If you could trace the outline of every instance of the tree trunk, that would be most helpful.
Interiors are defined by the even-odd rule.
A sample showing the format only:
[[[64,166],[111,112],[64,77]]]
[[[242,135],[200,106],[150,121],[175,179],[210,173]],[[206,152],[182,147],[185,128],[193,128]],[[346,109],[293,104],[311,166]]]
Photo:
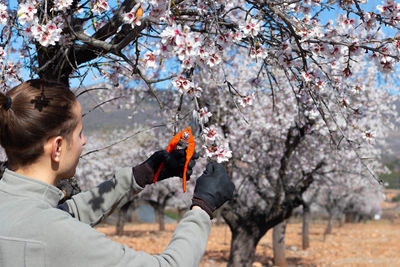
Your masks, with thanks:
[[[344,215],[342,212],[338,217],[338,222],[340,229],[344,224],[344,220],[345,222]]]
[[[219,209],[218,211],[217,209],[216,218],[216,225],[221,225],[223,222],[222,214],[221,213],[221,209]]]
[[[126,222],[127,212],[128,210],[131,203],[132,202],[128,202],[128,203],[121,207],[119,212],[118,215],[118,219],[116,225],[116,235],[120,236],[123,235],[125,220]]]
[[[328,223],[326,228],[324,232],[324,238],[323,236],[324,241],[326,240],[326,236],[329,234],[331,234],[332,230],[333,217],[333,213],[329,213]]]
[[[311,214],[310,211],[310,207],[308,203],[303,203],[303,216],[302,235],[302,248],[305,249],[309,248],[309,226]]]
[[[275,266],[286,267],[288,266],[287,263],[285,255],[285,235],[286,223],[285,221],[280,223],[273,228],[273,244],[274,264]]]
[[[187,209],[185,208],[178,208],[178,222],[181,221],[181,220],[183,217]]]
[[[160,231],[164,231],[165,229],[164,210],[165,208],[161,205],[156,205],[152,207],[154,207],[155,215],[156,222],[159,224],[159,229]]]
[[[251,231],[251,229],[245,229],[241,227],[236,229],[232,233],[231,247],[230,251],[230,255],[227,267],[251,267],[253,263],[254,259],[255,252],[258,241],[259,242],[260,238]]]

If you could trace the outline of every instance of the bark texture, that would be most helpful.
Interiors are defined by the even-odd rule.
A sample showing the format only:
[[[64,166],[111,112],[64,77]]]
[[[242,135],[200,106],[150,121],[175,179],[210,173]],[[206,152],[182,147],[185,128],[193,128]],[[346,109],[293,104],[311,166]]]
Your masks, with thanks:
[[[288,266],[286,259],[285,252],[285,237],[286,223],[285,221],[276,225],[273,229],[273,247],[274,261],[274,265],[282,267],[284,267]]]
[[[119,212],[118,215],[118,219],[116,225],[116,235],[120,236],[124,234],[124,226],[126,221],[127,215],[127,213],[129,209],[131,202],[128,202],[128,203],[121,207]]]
[[[310,212],[310,208],[309,204],[305,203],[303,203],[303,215],[302,234],[302,248],[305,249],[309,248],[310,247],[309,236],[309,226],[311,214]]]

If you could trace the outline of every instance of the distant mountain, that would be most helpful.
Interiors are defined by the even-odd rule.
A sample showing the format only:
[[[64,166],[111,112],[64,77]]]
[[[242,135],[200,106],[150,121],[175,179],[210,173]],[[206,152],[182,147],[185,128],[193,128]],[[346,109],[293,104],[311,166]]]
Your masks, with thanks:
[[[149,117],[153,120],[159,117],[160,109],[154,97],[150,96],[142,101],[137,111],[133,116],[130,111],[121,109],[114,103],[110,102],[95,108],[101,102],[93,91],[89,91],[79,96],[78,99],[82,107],[82,114],[84,114],[83,121],[85,132],[90,132],[100,130],[108,130],[131,127],[135,124],[145,124]],[[96,87],[102,87],[105,85],[99,84],[84,89],[88,89]]]

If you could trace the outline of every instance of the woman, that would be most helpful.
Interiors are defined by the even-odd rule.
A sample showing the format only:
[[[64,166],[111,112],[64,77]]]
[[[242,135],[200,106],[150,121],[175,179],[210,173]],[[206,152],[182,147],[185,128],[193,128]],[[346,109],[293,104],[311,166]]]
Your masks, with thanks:
[[[8,165],[0,182],[0,266],[129,266],[197,266],[205,249],[211,225],[212,212],[232,197],[234,187],[221,164],[209,163],[203,174],[197,180],[191,210],[187,212],[177,227],[169,245],[159,256],[136,251],[112,241],[91,227],[98,223],[115,209],[125,204],[129,198],[141,191],[147,184],[151,184],[154,174],[163,161],[164,166],[158,180],[176,176],[182,177],[185,158],[184,150],[169,153],[159,150],[143,163],[134,167],[123,168],[115,173],[114,178],[89,191],[77,194],[59,206],[59,201],[64,198],[63,192],[56,187],[59,181],[73,176],[85,141],[82,131],[81,106],[72,92],[62,84],[41,80],[30,80],[19,85],[11,90],[5,95],[0,93],[0,143],[7,155]],[[191,174],[194,163],[194,159],[189,166],[187,176]]]

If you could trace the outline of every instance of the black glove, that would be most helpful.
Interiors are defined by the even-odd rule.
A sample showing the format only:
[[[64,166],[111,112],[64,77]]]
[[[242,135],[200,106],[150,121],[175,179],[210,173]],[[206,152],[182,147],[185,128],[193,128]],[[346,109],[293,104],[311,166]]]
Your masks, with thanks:
[[[209,163],[206,167],[206,169],[202,175],[197,179],[193,198],[191,207],[195,206],[195,205],[200,207],[208,213],[211,220],[213,217],[212,213],[218,208],[224,204],[228,200],[232,199],[235,187],[230,178],[226,173],[224,168],[222,164],[216,163]]]
[[[178,150],[174,150],[169,153],[165,150],[158,151],[154,153],[151,157],[141,164],[133,168],[134,175],[137,183],[143,187],[147,184],[152,184],[155,174],[158,170],[161,163],[164,162],[164,165],[158,177],[157,181],[163,180],[172,177],[183,177],[183,173],[184,167],[186,160],[186,153],[184,149],[180,149]],[[199,158],[199,153],[194,153],[188,165],[186,177],[188,181],[193,171],[192,170],[196,163],[195,161]]]

